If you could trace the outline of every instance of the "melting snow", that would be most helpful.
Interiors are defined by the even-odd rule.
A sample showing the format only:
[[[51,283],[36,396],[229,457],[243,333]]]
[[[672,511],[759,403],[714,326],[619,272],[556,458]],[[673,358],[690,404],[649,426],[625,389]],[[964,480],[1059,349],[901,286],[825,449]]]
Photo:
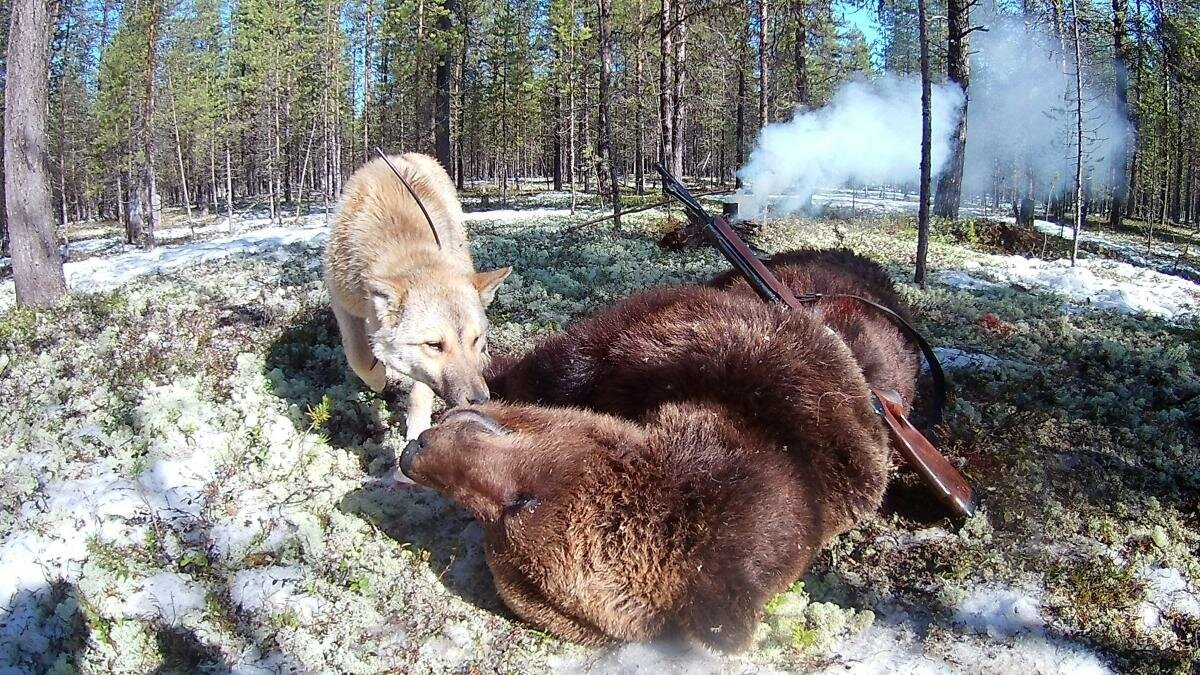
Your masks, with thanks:
[[[1039,611],[1040,603],[1030,591],[992,586],[982,586],[975,589],[957,608],[954,615],[955,621],[964,625],[977,632],[986,634],[994,638],[1011,636],[1024,632],[1041,633],[1046,625]]]
[[[318,599],[304,592],[299,587],[304,579],[304,574],[299,568],[291,566],[273,566],[256,569],[241,570],[236,573],[230,587],[230,597],[235,605],[248,612],[264,611],[270,613],[278,613],[287,610],[295,611],[301,621],[309,621],[317,615],[319,607]]]
[[[159,618],[172,625],[179,623],[184,616],[205,606],[205,593],[203,587],[188,575],[168,572],[160,572],[144,580],[139,584],[140,589],[125,599],[122,605],[123,615],[151,619]]]
[[[1037,601],[1016,591],[993,587],[973,594],[958,608],[955,619],[978,629],[979,635],[955,636],[952,641],[941,637],[929,641],[922,618],[902,610],[885,611],[872,626],[856,636],[836,644],[830,654],[833,664],[817,672],[829,674],[838,673],[877,674],[908,673],[912,674],[971,673],[1111,673],[1111,669],[1094,653],[1082,645],[1044,635]]]
[[[573,675],[611,674],[616,675],[633,675],[643,673],[666,673],[682,675],[706,675],[720,673],[755,672],[768,672],[748,664],[742,664],[742,668],[738,670],[736,662],[721,658],[699,647],[662,640],[649,643],[631,643],[612,648],[582,659],[567,659],[553,656],[549,662],[552,672]]]
[[[1002,362],[999,358],[984,353],[972,352],[955,348],[937,347],[934,351],[944,370],[953,370],[974,369],[985,370],[996,366]],[[927,369],[929,365],[922,360],[923,368]]]
[[[1145,314],[1176,321],[1185,321],[1197,316],[1197,309],[1200,305],[1200,285],[1178,277],[1117,261],[1104,259],[1082,259],[1072,268],[1067,260],[1048,261],[1014,256],[981,255],[976,259],[968,261],[960,269],[938,273],[939,280],[948,285],[975,290],[1006,286],[1041,293],[1053,293],[1065,296],[1070,303],[1132,314]]]
[[[1165,614],[1179,614],[1194,618],[1200,618],[1200,592],[1185,579],[1178,570],[1171,568],[1158,568],[1142,572],[1142,578],[1146,585],[1147,600],[1139,607],[1139,620],[1143,629],[1150,630],[1160,625]]]
[[[76,292],[98,292],[114,289],[138,277],[149,274],[170,272],[235,255],[272,255],[288,245],[297,244],[321,245],[327,237],[328,227],[324,214],[319,213],[301,217],[291,225],[269,226],[269,220],[264,218],[242,219],[232,228],[225,219],[213,225],[194,228],[197,235],[215,234],[236,229],[236,233],[196,242],[162,245],[148,251],[125,246],[116,238],[93,239],[69,244],[70,252],[90,253],[114,247],[123,252],[112,255],[93,257],[64,264],[64,272],[69,289]],[[466,221],[490,221],[509,222],[527,219],[569,216],[569,209],[534,208],[523,210],[508,209],[472,212],[464,215]],[[13,303],[13,282],[9,280],[0,285],[0,311]],[[192,228],[181,227],[160,231],[160,240],[190,236]]]
[[[464,214],[464,221],[488,221],[511,222],[526,219],[570,216],[572,212],[568,209],[534,208],[532,209],[506,209],[469,212]],[[576,215],[582,214],[582,210],[577,209]]]

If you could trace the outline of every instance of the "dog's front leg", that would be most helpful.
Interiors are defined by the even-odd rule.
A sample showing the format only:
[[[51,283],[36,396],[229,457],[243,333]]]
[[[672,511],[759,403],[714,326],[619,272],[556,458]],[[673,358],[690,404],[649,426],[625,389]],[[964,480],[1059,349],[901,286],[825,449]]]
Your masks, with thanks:
[[[416,438],[424,431],[432,426],[431,419],[434,400],[434,393],[430,387],[422,382],[416,381],[411,389],[406,418],[406,439],[411,440]]]

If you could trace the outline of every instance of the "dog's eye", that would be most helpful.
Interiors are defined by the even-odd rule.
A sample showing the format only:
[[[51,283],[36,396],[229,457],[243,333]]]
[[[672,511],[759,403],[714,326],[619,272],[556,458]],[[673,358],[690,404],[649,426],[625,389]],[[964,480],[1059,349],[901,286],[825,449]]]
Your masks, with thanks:
[[[443,351],[444,347],[444,343],[440,341],[432,341],[424,343],[426,347],[435,352],[439,352]]]

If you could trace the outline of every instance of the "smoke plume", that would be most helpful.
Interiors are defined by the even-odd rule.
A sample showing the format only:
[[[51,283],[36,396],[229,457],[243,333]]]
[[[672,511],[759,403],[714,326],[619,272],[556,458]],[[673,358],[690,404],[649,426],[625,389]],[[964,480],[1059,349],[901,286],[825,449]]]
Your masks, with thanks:
[[[1072,188],[1076,149],[1073,53],[1064,56],[1064,45],[1056,38],[1016,18],[975,11],[972,21],[989,29],[972,33],[972,58],[963,200],[986,195],[1030,194],[1039,199]],[[772,213],[781,214],[805,207],[816,189],[857,185],[914,187],[919,179],[921,124],[919,77],[887,75],[870,80],[853,80],[842,86],[822,109],[797,112],[791,121],[772,124],[763,130],[746,166],[738,172],[745,186],[738,198],[745,216],[753,215],[769,201]],[[1083,103],[1085,180],[1094,188],[1113,185],[1122,173],[1132,129],[1124,108],[1114,93],[1112,62],[1085,62]],[[950,140],[962,110],[963,92],[954,84],[935,84],[932,91],[932,173],[935,183],[950,153]]]
[[[772,212],[790,212],[804,207],[816,189],[853,183],[873,185],[907,183],[918,181],[921,138],[921,85],[919,77],[886,76],[872,80],[852,80],[841,87],[824,108],[797,113],[790,122],[769,124],[762,132],[746,166],[739,171],[745,190],[739,198],[747,215],[760,209],[769,198]],[[937,84],[931,89],[932,171],[936,176],[949,156],[951,136],[957,124],[963,101],[962,89],[952,84]]]
[[[989,31],[972,34],[972,71],[964,177],[964,196],[990,194],[997,187],[1014,189],[1022,195],[1031,189],[1039,197],[1072,189],[1076,161],[1074,72],[1073,53],[1053,36],[1014,17],[977,15],[974,20],[987,26]],[[1123,166],[1133,129],[1111,83],[1103,81],[1112,75],[1112,61],[1089,63],[1085,57],[1082,110],[1084,117],[1084,175],[1094,188],[1114,186],[1118,168]]]

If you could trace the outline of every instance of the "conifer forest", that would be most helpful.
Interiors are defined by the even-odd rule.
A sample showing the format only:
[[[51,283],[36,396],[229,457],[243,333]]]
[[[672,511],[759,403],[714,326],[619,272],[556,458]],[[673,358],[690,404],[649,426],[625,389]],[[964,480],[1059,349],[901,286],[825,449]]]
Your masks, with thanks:
[[[1197,673],[1200,644],[1200,0],[0,0],[0,673]],[[773,287],[751,255],[784,280]]]

